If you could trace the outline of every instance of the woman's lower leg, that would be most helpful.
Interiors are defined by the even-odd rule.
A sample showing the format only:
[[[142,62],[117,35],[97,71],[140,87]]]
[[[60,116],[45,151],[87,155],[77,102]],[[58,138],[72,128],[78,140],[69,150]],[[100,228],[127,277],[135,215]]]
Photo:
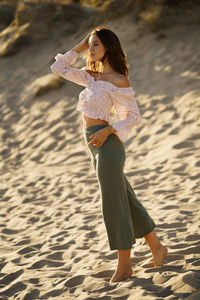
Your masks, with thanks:
[[[118,262],[117,269],[113,275],[110,281],[111,282],[116,282],[124,280],[130,278],[133,274],[133,270],[131,266],[130,257],[131,253],[131,249],[127,249],[129,250],[118,250]]]
[[[153,257],[155,267],[161,265],[164,258],[168,251],[167,247],[163,246],[160,242],[156,234],[155,230],[153,230],[153,231],[145,236],[145,239],[149,246],[151,250]]]
[[[130,259],[131,249],[127,250],[118,250],[118,268],[123,270],[125,268],[130,266]]]

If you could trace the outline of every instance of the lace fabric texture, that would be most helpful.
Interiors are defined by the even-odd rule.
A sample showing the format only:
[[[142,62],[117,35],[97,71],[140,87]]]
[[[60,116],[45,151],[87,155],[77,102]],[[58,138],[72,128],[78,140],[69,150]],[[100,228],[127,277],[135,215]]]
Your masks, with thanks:
[[[119,121],[117,121],[110,125],[116,130],[116,134],[123,143],[127,141],[130,131],[134,126],[139,127],[142,121],[141,115],[137,104],[134,91],[132,87],[122,88],[116,86],[110,82],[101,80],[95,81],[94,77],[89,74],[86,70],[86,66],[80,69],[71,67],[71,65],[78,59],[78,52],[70,50],[63,54],[58,53],[55,58],[57,60],[51,66],[51,71],[65,79],[86,87],[79,95],[79,99],[76,110],[86,114],[90,117],[95,119],[99,118],[109,122],[111,122],[111,117],[110,112],[113,106],[117,112],[119,117]]]

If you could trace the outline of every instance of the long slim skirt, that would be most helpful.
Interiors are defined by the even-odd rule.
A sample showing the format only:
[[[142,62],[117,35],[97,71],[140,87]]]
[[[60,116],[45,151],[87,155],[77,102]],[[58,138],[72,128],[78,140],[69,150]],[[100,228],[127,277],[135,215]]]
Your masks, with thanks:
[[[125,160],[125,147],[116,134],[110,134],[101,147],[97,147],[92,144],[88,145],[91,140],[89,136],[98,130],[108,126],[107,124],[100,124],[84,128],[83,126],[83,131],[84,139],[88,148],[92,164],[96,173],[100,189],[102,204],[102,211],[109,242],[110,250],[125,250],[130,249],[135,242],[135,239],[143,237],[152,231],[156,225],[144,207],[137,198],[123,171]]]

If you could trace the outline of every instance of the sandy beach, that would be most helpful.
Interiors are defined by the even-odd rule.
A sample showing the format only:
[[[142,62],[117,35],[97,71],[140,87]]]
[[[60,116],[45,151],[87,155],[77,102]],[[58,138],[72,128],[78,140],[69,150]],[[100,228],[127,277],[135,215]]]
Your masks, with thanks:
[[[83,137],[81,115],[75,110],[79,93],[85,88],[60,78],[52,73],[50,68],[56,54],[68,51],[90,31],[81,31],[66,35],[54,35],[41,43],[35,43],[23,48],[16,55],[0,58],[0,143],[0,227],[0,300],[13,299],[32,300],[36,299],[123,300],[180,299],[195,300],[200,299],[200,230],[199,225],[200,183],[200,35],[199,24],[177,24],[158,33],[146,32],[133,22],[128,14],[118,19],[103,24],[118,34],[130,65],[130,82],[135,91],[143,122],[139,128],[133,128],[126,145],[126,161],[124,171],[138,198],[147,209],[157,225],[156,231],[162,243],[168,247],[169,251],[160,267],[153,267],[151,253],[144,239],[138,239],[136,244],[132,247],[131,261],[135,277],[119,283],[108,283],[117,265],[117,250],[110,251],[101,209],[101,202],[98,184]],[[73,67],[81,68],[85,63],[79,57]],[[5,42],[3,30],[0,34],[1,48]]]

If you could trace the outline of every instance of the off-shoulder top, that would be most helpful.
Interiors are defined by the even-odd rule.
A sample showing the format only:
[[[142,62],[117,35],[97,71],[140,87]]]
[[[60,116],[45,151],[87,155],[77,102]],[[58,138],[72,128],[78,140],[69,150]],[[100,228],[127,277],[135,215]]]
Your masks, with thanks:
[[[111,115],[110,113],[113,105],[118,115],[119,120],[110,125],[117,131],[115,133],[124,144],[127,140],[130,132],[133,126],[139,127],[142,120],[141,115],[136,100],[134,91],[132,87],[121,88],[108,81],[100,80],[95,80],[95,78],[86,71],[86,66],[81,69],[70,67],[70,65],[76,62],[79,53],[73,50],[70,50],[63,54],[57,54],[55,58],[57,60],[51,66],[51,70],[58,75],[66,79],[75,83],[86,87],[79,95],[79,99],[76,110],[81,112],[92,118],[96,119],[100,118],[111,123]]]

